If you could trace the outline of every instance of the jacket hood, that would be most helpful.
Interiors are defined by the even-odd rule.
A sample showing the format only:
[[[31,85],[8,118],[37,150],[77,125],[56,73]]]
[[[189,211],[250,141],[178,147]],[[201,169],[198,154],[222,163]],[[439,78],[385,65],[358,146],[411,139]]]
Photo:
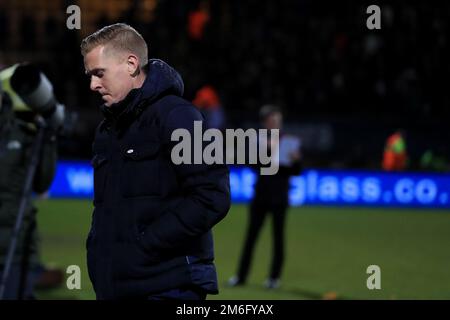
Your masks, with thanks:
[[[101,107],[102,111],[106,118],[121,118],[127,114],[133,113],[137,108],[138,105],[148,105],[158,99],[162,96],[170,94],[182,96],[184,91],[184,83],[179,73],[165,62],[159,59],[150,59],[145,69],[146,74],[146,78],[141,88],[137,88],[130,91],[126,98],[119,102],[107,107],[103,104]]]
[[[156,59],[150,59],[147,66],[147,77],[142,87],[141,86],[142,94],[142,99],[149,99],[151,100],[156,98],[162,94],[168,91],[172,94],[179,96],[182,96],[184,91],[184,84],[182,79],[179,73],[174,69],[162,60]]]

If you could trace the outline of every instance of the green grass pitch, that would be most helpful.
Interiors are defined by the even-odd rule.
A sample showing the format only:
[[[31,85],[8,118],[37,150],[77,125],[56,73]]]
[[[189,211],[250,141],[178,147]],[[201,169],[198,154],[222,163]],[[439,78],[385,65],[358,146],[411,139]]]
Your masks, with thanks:
[[[247,222],[247,205],[233,205],[227,217],[214,228],[216,263],[221,293],[207,299],[316,299],[330,298],[345,299],[450,299],[450,212],[441,210],[386,209],[318,207],[303,207],[291,208],[287,214],[286,255],[281,288],[274,290],[265,290],[262,285],[268,272],[271,254],[271,220],[267,219],[258,241],[247,286],[227,289],[225,282],[236,270]],[[81,267],[81,289],[69,290],[65,285],[58,289],[38,292],[38,299],[94,299],[95,295],[87,274],[85,254],[85,240],[89,229],[92,209],[91,201],[77,200],[41,200],[37,202],[39,210],[38,221],[42,240],[41,249],[43,262],[65,269],[72,264]],[[369,290],[365,284],[369,276],[366,272],[369,265],[378,265],[381,269],[381,289]]]

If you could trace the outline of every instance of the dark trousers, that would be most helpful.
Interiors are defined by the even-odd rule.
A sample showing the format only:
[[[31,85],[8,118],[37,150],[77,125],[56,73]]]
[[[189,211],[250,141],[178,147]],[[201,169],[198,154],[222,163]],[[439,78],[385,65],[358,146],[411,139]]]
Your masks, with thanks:
[[[284,259],[284,228],[287,205],[271,205],[254,202],[251,203],[250,210],[250,215],[245,242],[240,261],[238,276],[241,281],[245,282],[248,275],[254,249],[257,239],[266,216],[269,211],[272,215],[273,221],[273,251],[271,268],[269,277],[275,279],[280,277]]]
[[[173,289],[160,293],[151,295],[146,299],[151,300],[206,300],[206,292],[198,287],[192,286],[187,286],[189,287]]]

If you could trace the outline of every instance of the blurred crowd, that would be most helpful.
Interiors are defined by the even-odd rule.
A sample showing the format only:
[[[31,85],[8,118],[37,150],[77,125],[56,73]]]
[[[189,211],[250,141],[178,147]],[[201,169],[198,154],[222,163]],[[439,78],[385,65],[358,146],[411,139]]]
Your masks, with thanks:
[[[378,156],[382,152],[385,137],[398,127],[406,128],[413,133],[408,136],[418,141],[411,144],[419,156],[433,142],[439,150],[450,137],[445,129],[450,115],[450,92],[447,78],[450,73],[448,59],[450,46],[449,27],[450,4],[441,1],[435,6],[426,2],[400,0],[389,4],[381,3],[381,30],[369,30],[366,26],[368,4],[346,0],[333,3],[309,0],[247,1],[230,0],[212,1],[155,0],[151,1],[129,1],[130,5],[114,20],[99,11],[93,29],[118,21],[127,22],[140,31],[149,44],[150,56],[163,59],[180,71],[185,81],[185,97],[193,101],[198,90],[205,86],[211,86],[216,89],[227,115],[228,127],[245,127],[246,123],[254,121],[258,110],[264,103],[274,103],[283,107],[288,128],[304,121],[332,124],[334,139],[332,152],[340,154],[348,139],[355,139],[350,152],[353,158],[342,162],[358,165],[358,154],[374,156],[363,147],[368,139],[376,139]],[[97,105],[101,103],[89,90],[79,49],[82,32],[65,29],[66,15],[56,16],[48,15],[42,28],[34,28],[34,12],[26,13],[21,17],[17,36],[11,32],[8,12],[0,10],[0,58],[20,52],[45,52],[39,61],[54,83],[57,96],[67,104],[87,114],[94,124],[98,122]],[[91,135],[93,127],[87,125],[85,135]],[[305,137],[305,149],[314,149]],[[62,1],[62,6],[74,3],[74,1]],[[423,136],[430,128],[435,134]],[[379,163],[381,156],[373,161]]]

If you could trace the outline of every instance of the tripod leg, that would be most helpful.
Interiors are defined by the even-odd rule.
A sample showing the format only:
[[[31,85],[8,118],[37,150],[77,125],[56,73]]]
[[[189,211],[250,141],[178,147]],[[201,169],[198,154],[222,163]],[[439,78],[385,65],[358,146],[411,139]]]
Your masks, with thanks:
[[[26,232],[24,241],[22,258],[20,272],[20,279],[18,297],[19,300],[29,299],[29,287],[28,280],[29,282],[30,264],[31,246],[32,241],[33,233],[36,227],[36,222],[32,216],[32,222],[31,220],[26,228],[25,227]]]
[[[43,140],[44,134],[44,127],[39,127],[38,132],[36,139],[36,142],[33,146],[31,161],[28,170],[25,182],[24,190],[22,195],[16,220],[12,235],[12,238],[8,249],[4,268],[3,273],[0,279],[0,300],[4,299],[6,284],[8,278],[14,255],[17,245],[17,240],[19,236],[22,226],[25,211],[27,207],[32,190],[32,183],[39,159],[39,156]]]

